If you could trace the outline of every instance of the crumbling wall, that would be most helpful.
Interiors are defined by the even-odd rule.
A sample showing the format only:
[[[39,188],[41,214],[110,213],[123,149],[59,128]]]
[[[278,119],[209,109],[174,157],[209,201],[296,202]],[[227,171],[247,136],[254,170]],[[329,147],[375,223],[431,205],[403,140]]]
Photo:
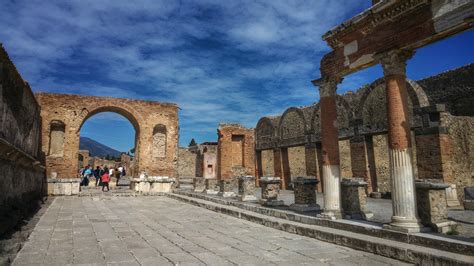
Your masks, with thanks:
[[[14,223],[21,217],[23,212],[34,206],[43,194],[44,168],[40,162],[39,148],[40,144],[40,108],[28,84],[21,77],[4,49],[0,45],[0,174],[0,234],[10,227],[2,222]]]
[[[444,119],[447,126],[450,142],[452,159],[450,164],[452,170],[453,182],[456,186],[458,198],[461,203],[464,198],[464,187],[469,186],[474,186],[474,117],[460,116],[452,116],[447,113]]]
[[[180,147],[178,153],[178,177],[181,178],[191,178],[196,177],[196,170],[197,166],[196,164],[197,160],[197,156],[198,156],[196,152],[187,148]]]
[[[264,150],[263,149],[261,158],[262,162],[262,175],[265,176],[273,176],[275,175],[274,166],[274,151],[272,150]]]
[[[339,143],[340,164],[341,174],[342,177],[352,177],[351,155],[350,152],[350,141],[348,140],[340,140]]]

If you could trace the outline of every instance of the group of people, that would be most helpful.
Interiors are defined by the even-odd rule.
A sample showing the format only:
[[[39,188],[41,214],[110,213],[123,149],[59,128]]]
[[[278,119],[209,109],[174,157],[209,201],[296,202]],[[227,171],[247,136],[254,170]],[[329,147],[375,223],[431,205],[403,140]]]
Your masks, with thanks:
[[[81,186],[88,186],[93,176],[95,179],[95,186],[101,186],[104,192],[106,187],[109,192],[109,183],[112,176],[116,178],[116,185],[118,185],[120,178],[126,175],[125,167],[121,165],[116,168],[110,168],[110,169],[106,166],[101,165],[97,166],[94,171],[91,166],[87,164],[87,166],[79,170],[79,175],[81,179]]]

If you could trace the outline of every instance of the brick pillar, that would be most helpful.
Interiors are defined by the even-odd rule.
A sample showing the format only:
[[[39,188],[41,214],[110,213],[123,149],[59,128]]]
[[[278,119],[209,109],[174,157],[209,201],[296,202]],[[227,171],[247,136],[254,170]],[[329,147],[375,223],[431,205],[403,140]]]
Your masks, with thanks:
[[[260,179],[263,175],[262,158],[262,152],[261,150],[257,150],[256,153],[256,183],[257,187],[259,185],[259,181]]]
[[[422,228],[417,213],[415,189],[414,177],[412,161],[411,138],[409,121],[408,116],[408,96],[406,86],[406,61],[411,57],[412,53],[404,51],[395,50],[377,56],[382,66],[384,72],[386,88],[388,126],[388,136],[390,175],[392,182],[392,196],[393,214],[390,225],[386,226],[392,229],[411,232],[417,232]]]
[[[289,162],[288,152],[288,148],[282,148],[280,149],[281,153],[282,173],[282,177],[281,184],[282,189],[285,190],[289,188],[289,184],[291,181],[291,174]]]
[[[317,153],[316,144],[312,143],[310,144],[305,145],[305,154],[306,174],[308,176],[313,176],[317,178],[318,174],[317,173],[318,169],[317,168]]]
[[[340,165],[337,120],[337,114],[336,97],[337,84],[343,79],[337,78],[323,78],[313,83],[319,86],[320,96],[321,120],[321,133],[323,168],[324,203],[323,216],[332,219],[342,217],[340,195]]]
[[[351,166],[354,177],[363,178],[366,183],[367,183],[366,192],[370,193],[374,191],[374,188],[372,182],[371,172],[370,170],[368,146],[366,140],[364,136],[356,136],[350,139]]]
[[[316,143],[316,147],[317,165],[317,178],[320,182],[317,185],[317,191],[320,192],[324,192],[323,190],[324,186],[323,174],[322,169],[323,169],[322,165],[323,159],[322,154],[322,150],[321,143]]]
[[[441,122],[441,117],[445,111],[445,105],[439,104],[434,105],[421,108],[423,119],[423,127],[415,130],[418,174],[419,179],[434,182],[445,183],[450,186],[446,189],[446,195],[448,207],[460,206],[456,191],[456,186],[451,165],[452,151],[451,143],[447,129]]]
[[[274,172],[274,176],[277,177],[283,178],[282,169],[281,152],[279,148],[275,148],[274,150],[273,148],[273,154]]]

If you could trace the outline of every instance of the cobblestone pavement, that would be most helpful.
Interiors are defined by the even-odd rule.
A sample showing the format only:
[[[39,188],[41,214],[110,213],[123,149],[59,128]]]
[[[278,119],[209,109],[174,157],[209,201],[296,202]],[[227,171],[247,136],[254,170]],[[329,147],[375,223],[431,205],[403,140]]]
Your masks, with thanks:
[[[78,264],[170,265],[174,264],[185,265],[293,265],[301,264],[314,265],[403,265],[399,261],[280,231],[190,205],[164,197],[59,197],[55,199],[39,222],[15,260],[13,265],[55,265]]]

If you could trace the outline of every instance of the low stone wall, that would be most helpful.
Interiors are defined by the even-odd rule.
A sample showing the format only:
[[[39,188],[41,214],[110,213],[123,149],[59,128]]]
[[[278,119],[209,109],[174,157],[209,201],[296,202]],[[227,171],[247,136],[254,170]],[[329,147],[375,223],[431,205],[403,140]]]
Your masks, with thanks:
[[[136,192],[145,194],[164,193],[168,193],[172,191],[173,186],[176,182],[174,178],[162,177],[151,177],[147,178],[136,178],[132,180],[130,186],[131,190]]]
[[[47,195],[60,196],[65,196],[78,195],[80,191],[80,185],[81,179],[79,178],[58,178],[56,179],[48,179],[47,182]]]

